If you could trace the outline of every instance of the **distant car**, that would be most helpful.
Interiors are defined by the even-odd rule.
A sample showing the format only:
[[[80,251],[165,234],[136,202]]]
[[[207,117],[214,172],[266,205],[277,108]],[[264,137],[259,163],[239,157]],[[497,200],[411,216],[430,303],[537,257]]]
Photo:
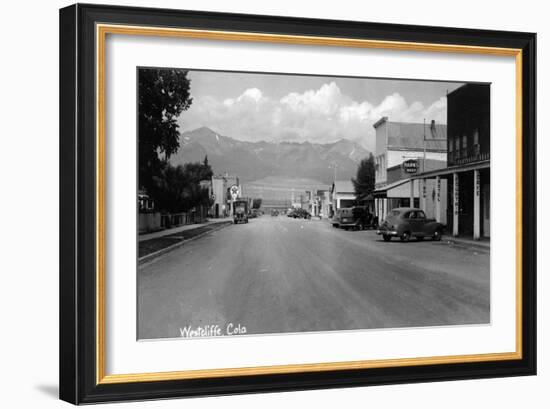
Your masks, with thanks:
[[[377,231],[377,234],[381,235],[385,241],[390,241],[392,237],[399,237],[401,241],[409,241],[410,237],[415,237],[419,240],[429,237],[436,241],[440,241],[445,227],[434,219],[427,219],[423,210],[416,208],[396,208],[391,210],[386,218]]]
[[[295,208],[287,214],[287,217],[297,218],[310,219],[311,217],[311,215],[307,210],[299,208]]]
[[[275,216],[273,217],[279,216],[279,212],[276,210],[271,210],[271,216]]]
[[[248,202],[245,200],[236,200],[233,204],[233,214],[234,224],[243,223],[248,223]]]
[[[251,212],[251,216],[254,218],[258,217],[262,215],[262,212],[258,209],[252,209]]]

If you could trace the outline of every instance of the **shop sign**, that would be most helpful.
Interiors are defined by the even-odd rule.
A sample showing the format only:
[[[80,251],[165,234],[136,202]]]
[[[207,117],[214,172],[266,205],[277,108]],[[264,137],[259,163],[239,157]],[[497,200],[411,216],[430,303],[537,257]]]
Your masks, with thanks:
[[[230,188],[230,193],[234,201],[238,196],[239,196],[240,192],[239,186],[237,185],[232,185]]]
[[[416,159],[411,159],[404,161],[402,165],[403,168],[406,173],[417,173],[419,167],[418,164],[418,160]]]

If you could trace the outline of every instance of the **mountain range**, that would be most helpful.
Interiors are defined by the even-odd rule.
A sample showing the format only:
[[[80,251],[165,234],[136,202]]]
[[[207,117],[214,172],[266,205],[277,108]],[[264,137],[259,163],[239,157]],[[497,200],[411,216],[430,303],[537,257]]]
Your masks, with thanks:
[[[215,174],[221,174],[226,173],[237,176],[243,182],[250,182],[270,177],[308,179],[329,185],[333,182],[336,167],[337,180],[349,179],[355,176],[359,161],[369,155],[368,151],[354,142],[345,139],[341,139],[333,143],[321,144],[306,142],[301,143],[287,142],[272,142],[262,141],[254,142],[242,141],[221,135],[206,127],[196,129],[182,133],[180,137],[180,147],[177,153],[171,156],[170,161],[173,165],[203,161],[206,155]]]

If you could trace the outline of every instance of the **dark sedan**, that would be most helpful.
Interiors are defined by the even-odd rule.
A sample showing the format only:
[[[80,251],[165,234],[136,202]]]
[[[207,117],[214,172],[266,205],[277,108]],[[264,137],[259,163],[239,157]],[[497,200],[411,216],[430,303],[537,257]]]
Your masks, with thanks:
[[[401,241],[407,241],[412,237],[416,237],[419,241],[426,237],[431,237],[433,240],[440,241],[443,232],[444,226],[434,219],[427,218],[423,210],[416,208],[396,208],[391,210],[386,218],[377,231],[377,234],[381,235],[385,241],[390,241],[392,237],[399,237]]]
[[[346,230],[350,229],[355,230],[361,230],[369,228],[373,228],[377,226],[377,222],[373,214],[369,212],[368,208],[364,206],[356,206],[346,209],[341,209],[339,216],[339,227]]]

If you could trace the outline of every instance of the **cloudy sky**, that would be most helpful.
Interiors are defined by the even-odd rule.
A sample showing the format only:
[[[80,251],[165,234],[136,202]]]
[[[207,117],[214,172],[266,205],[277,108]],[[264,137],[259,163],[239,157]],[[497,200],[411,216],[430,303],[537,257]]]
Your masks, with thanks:
[[[188,76],[191,80],[192,107],[180,116],[179,121],[182,132],[202,126],[206,126],[223,135],[245,141],[287,141],[321,143],[332,142],[342,138],[356,141],[369,150],[374,150],[374,131],[372,124],[383,116],[388,116],[390,120],[422,123],[425,118],[428,123],[433,119],[439,123],[446,123],[446,94],[461,85],[457,83],[308,76],[238,73],[203,71],[190,71]]]

